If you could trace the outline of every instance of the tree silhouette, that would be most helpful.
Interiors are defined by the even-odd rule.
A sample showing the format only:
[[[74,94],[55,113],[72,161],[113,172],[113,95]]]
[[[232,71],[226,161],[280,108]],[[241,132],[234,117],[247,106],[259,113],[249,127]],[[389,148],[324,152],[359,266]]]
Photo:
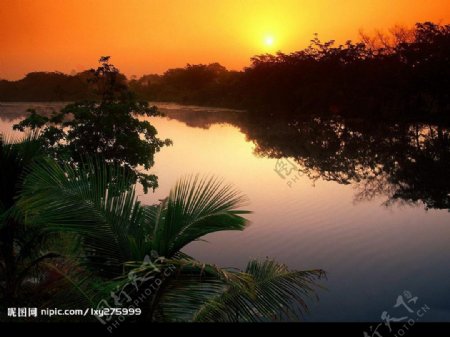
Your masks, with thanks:
[[[31,111],[31,115],[13,127],[22,131],[27,129],[40,130],[40,137],[43,141],[47,151],[55,157],[75,163],[81,162],[84,156],[98,154],[102,156],[106,161],[122,165],[128,169],[143,186],[146,193],[149,188],[157,188],[157,176],[138,171],[137,167],[142,165],[146,171],[154,164],[154,155],[161,147],[172,144],[168,139],[162,140],[157,137],[157,130],[146,120],[141,118],[162,115],[155,106],[149,106],[148,102],[136,100],[134,96],[128,89],[124,76],[120,74],[118,69],[109,63],[109,57],[101,57],[99,68],[91,70],[90,83],[100,101],[82,101],[69,104],[60,111],[49,117]]]
[[[168,69],[163,75],[153,74],[129,81],[129,85],[139,98],[154,101],[171,101],[190,104],[222,106],[254,110],[256,114],[268,114],[278,110],[295,116],[306,115],[327,115],[356,116],[367,119],[430,121],[450,121],[449,88],[450,26],[425,22],[418,23],[412,28],[395,26],[387,32],[377,31],[371,36],[361,31],[361,41],[338,44],[334,41],[321,41],[316,34],[308,47],[288,54],[282,53],[257,55],[251,58],[251,64],[242,71],[229,71],[218,63],[190,65],[183,68]],[[17,82],[0,81],[0,100],[11,101],[52,101],[90,99],[94,97],[92,88],[85,85],[85,79],[92,77],[92,72],[85,72],[72,76],[56,73],[32,73]],[[127,79],[121,74],[115,74],[117,78]]]

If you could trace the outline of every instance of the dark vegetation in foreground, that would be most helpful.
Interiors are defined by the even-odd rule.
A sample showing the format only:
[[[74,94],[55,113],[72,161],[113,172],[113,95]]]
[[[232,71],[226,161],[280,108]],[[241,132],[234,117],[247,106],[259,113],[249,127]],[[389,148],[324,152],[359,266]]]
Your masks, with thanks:
[[[449,121],[450,63],[450,26],[427,22],[416,24],[413,29],[394,27],[388,34],[378,33],[372,37],[362,33],[360,42],[347,41],[344,45],[336,45],[333,41],[321,42],[316,36],[308,48],[288,54],[283,53],[259,55],[252,58],[250,66],[241,71],[229,71],[219,64],[200,65],[188,65],[184,68],[170,69],[162,75],[148,75],[128,81],[131,88],[141,99],[153,101],[169,101],[190,104],[222,106],[247,109],[259,113],[275,115],[286,114],[296,116],[316,114],[377,119],[394,119],[432,121]],[[57,73],[30,73],[24,79],[14,82],[0,81],[0,101],[70,101],[96,97],[84,83],[91,76],[88,71],[73,76]],[[127,81],[125,76],[121,75],[121,81]]]
[[[317,282],[324,274],[322,270],[296,271],[270,259],[249,261],[245,269],[224,268],[201,262],[182,252],[185,246],[211,233],[228,230],[243,230],[248,226],[247,211],[242,209],[247,199],[233,187],[214,177],[185,176],[171,190],[169,196],[155,205],[142,205],[137,199],[135,188],[137,182],[155,189],[157,178],[137,170],[138,164],[150,169],[154,153],[171,142],[158,140],[156,129],[147,121],[139,119],[160,114],[158,109],[136,99],[120,79],[118,70],[110,64],[108,57],[102,57],[98,68],[91,71],[99,101],[86,101],[69,104],[61,111],[48,116],[33,112],[15,127],[31,133],[20,142],[9,141],[0,136],[0,320],[5,322],[8,308],[42,308],[93,309],[120,308],[123,313],[140,311],[141,315],[126,315],[130,321],[165,321],[235,322],[287,320],[299,320],[307,309],[308,300],[316,298]],[[110,330],[122,322],[116,314],[96,318]],[[64,317],[58,320],[95,320],[94,316],[80,317]],[[33,321],[51,319],[42,317]]]
[[[88,160],[81,166],[60,163],[41,154],[35,139],[31,138],[19,143],[0,143],[1,186],[0,231],[0,320],[6,320],[7,308],[25,307],[70,309],[103,308],[140,308],[142,315],[128,315],[128,321],[262,321],[282,319],[299,319],[310,296],[314,297],[317,279],[323,275],[322,270],[294,271],[272,260],[250,261],[244,270],[223,268],[198,261],[182,252],[183,247],[209,233],[227,230],[243,230],[247,226],[246,211],[238,209],[246,199],[238,191],[215,178],[184,177],[172,189],[169,196],[158,205],[144,206],[137,201],[132,177],[121,167],[96,160]],[[117,321],[117,316],[98,317],[107,328]],[[63,317],[58,320],[96,320],[90,315],[86,317]],[[43,317],[31,321],[50,319]]]

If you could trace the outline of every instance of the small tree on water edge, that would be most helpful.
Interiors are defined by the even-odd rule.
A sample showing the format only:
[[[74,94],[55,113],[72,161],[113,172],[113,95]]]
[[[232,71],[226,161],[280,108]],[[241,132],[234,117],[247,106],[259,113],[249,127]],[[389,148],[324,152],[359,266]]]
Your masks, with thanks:
[[[60,111],[49,116],[42,115],[34,110],[30,110],[30,115],[19,123],[14,125],[13,129],[23,131],[30,130],[39,132],[39,138],[45,150],[52,156],[60,160],[76,164],[81,162],[86,155],[99,155],[107,162],[118,164],[126,168],[143,187],[146,194],[149,188],[155,189],[158,185],[157,176],[137,170],[139,165],[147,171],[154,165],[154,156],[161,148],[172,144],[171,139],[161,139],[157,137],[157,129],[149,122],[138,117],[150,117],[162,115],[156,106],[149,106],[148,101],[139,101],[129,89],[125,78],[114,65],[110,64],[110,56],[100,57],[98,69],[91,69],[88,81],[99,100],[81,101],[69,104]]]

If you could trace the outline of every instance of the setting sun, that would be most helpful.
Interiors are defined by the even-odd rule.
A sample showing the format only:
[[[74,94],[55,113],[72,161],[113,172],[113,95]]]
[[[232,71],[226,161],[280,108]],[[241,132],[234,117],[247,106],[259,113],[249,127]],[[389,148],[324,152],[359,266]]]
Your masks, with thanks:
[[[139,76],[150,73],[162,73],[170,68],[183,66],[187,64],[218,62],[229,69],[239,70],[246,66],[253,55],[277,49],[287,53],[306,47],[315,32],[322,40],[334,39],[340,44],[348,39],[358,40],[360,28],[369,33],[376,29],[387,30],[396,24],[410,26],[419,21],[449,21],[448,0],[437,0],[430,2],[416,1],[413,7],[410,0],[384,1],[364,1],[350,0],[337,3],[333,1],[293,0],[271,1],[267,0],[251,1],[214,1],[200,0],[190,1],[120,0],[112,1],[68,0],[64,1],[50,0],[2,0],[0,14],[0,45],[2,49],[0,57],[0,79],[19,79],[29,72],[38,70],[45,71],[79,72],[91,67],[98,55],[112,55],[119,69],[128,76],[134,75]]]
[[[274,43],[274,37],[272,36],[266,36],[264,40],[265,45],[268,46],[272,46]]]

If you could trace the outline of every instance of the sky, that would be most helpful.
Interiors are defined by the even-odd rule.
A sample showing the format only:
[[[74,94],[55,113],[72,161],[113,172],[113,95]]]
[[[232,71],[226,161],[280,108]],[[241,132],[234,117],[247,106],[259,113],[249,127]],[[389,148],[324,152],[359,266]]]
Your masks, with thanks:
[[[356,40],[361,29],[368,33],[373,32],[377,29],[386,30],[395,25],[412,26],[415,22],[430,21],[446,24],[450,22],[450,0],[444,0],[222,0],[36,0],[0,0],[0,78],[13,80],[21,78],[27,73],[33,71],[57,71],[72,73],[95,67],[100,56],[109,55],[113,64],[128,76],[163,72],[168,69],[193,64],[218,62],[230,69],[240,70],[249,64],[251,56],[280,50],[286,53],[305,48],[316,32],[322,40],[333,39],[340,42],[350,39]]]

